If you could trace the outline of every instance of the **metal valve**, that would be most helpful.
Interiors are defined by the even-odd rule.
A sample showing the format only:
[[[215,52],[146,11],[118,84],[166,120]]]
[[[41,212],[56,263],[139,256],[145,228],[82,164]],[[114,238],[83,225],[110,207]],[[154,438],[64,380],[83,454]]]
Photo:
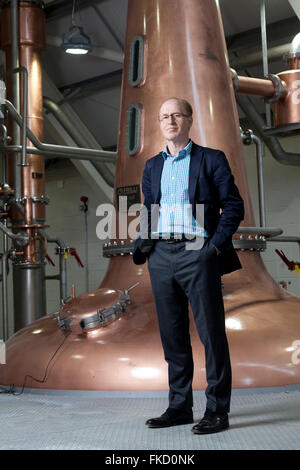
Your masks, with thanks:
[[[281,258],[288,267],[288,269],[292,271],[295,270],[296,274],[299,274],[299,270],[300,260],[299,262],[289,261],[282,250],[275,249],[275,251]]]
[[[78,265],[83,268],[84,266],[75,248],[68,247],[64,248],[58,248],[57,246],[56,250],[56,254],[63,255],[64,255],[65,259],[67,259],[69,254],[72,256],[74,256],[76,260]]]

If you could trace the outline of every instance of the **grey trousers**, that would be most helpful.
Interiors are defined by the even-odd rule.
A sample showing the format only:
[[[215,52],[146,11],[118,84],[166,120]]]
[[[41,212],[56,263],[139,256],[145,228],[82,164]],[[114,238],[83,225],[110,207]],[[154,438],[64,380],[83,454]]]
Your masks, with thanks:
[[[148,258],[148,267],[157,314],[161,338],[165,359],[168,363],[169,385],[169,407],[180,409],[191,409],[193,405],[192,383],[194,370],[192,351],[190,340],[189,325],[188,302],[190,303],[198,333],[205,349],[205,358],[207,387],[205,392],[207,400],[206,409],[217,413],[228,413],[230,409],[231,385],[231,366],[227,339],[225,329],[225,317],[220,274],[215,246],[210,243],[210,239],[206,239],[201,248],[187,250],[185,241],[170,243],[164,240],[158,240]],[[190,246],[197,241],[189,241]]]

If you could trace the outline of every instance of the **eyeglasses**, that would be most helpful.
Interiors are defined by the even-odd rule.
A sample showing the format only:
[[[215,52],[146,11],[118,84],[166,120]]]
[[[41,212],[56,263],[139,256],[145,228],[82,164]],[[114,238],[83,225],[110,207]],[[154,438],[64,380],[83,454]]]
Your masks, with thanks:
[[[161,116],[158,118],[160,122],[167,122],[171,116],[171,120],[175,119],[173,120],[177,121],[183,119],[183,117],[191,117],[187,115],[182,113],[174,113],[170,114],[165,114]]]

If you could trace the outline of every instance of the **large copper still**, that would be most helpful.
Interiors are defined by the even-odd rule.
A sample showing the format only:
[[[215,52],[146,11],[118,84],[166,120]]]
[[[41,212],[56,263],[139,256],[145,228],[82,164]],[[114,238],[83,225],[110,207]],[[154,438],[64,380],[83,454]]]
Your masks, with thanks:
[[[12,227],[17,231],[22,230],[29,236],[29,243],[23,247],[23,253],[13,265],[14,301],[15,310],[14,321],[15,330],[19,329],[33,320],[46,314],[45,277],[45,265],[42,246],[43,242],[38,235],[38,230],[44,227],[45,217],[45,180],[44,155],[27,154],[25,162],[14,165],[14,156],[9,154],[8,163],[8,182],[15,190],[15,195],[19,205],[24,209],[21,213],[16,204],[10,204],[9,215]],[[18,18],[17,24],[18,38],[18,65],[26,70],[28,74],[28,85],[27,110],[20,109],[22,116],[26,111],[28,128],[32,130],[39,140],[43,140],[43,106],[41,53],[45,46],[45,15],[38,2],[21,2],[16,2]],[[6,70],[11,72],[17,64],[12,64],[12,20],[10,2],[1,2],[1,33],[0,37],[1,47],[6,53]],[[13,91],[13,76],[7,75],[7,91],[10,101],[19,90]],[[24,74],[20,73],[20,103],[23,103],[23,89]],[[20,173],[21,187],[16,191],[17,173]],[[10,119],[8,129],[9,135],[13,135],[12,128],[12,123]],[[27,146],[33,146],[29,140]],[[19,142],[13,142],[16,146]]]
[[[123,80],[114,205],[118,207],[116,196],[140,185],[145,161],[164,146],[157,121],[157,112],[162,101],[173,96],[185,98],[192,103],[194,110],[194,121],[191,138],[201,145],[224,150],[245,204],[245,218],[241,225],[254,228],[255,222],[245,166],[235,99],[219,8],[216,0],[129,0],[126,47]],[[168,390],[167,365],[164,361],[147,267],[134,265],[130,253],[133,247],[133,240],[121,240],[118,234],[106,245],[111,258],[107,273],[98,290],[80,295],[67,302],[58,316],[50,315],[38,320],[19,331],[7,342],[7,364],[0,367],[0,384],[23,386],[26,374],[42,379],[47,364],[58,346],[62,345],[49,365],[46,379],[40,383],[27,376],[26,386],[50,389],[125,390]],[[300,368],[298,357],[300,334],[300,299],[279,287],[266,270],[259,251],[249,249],[238,252],[243,269],[222,277],[227,331],[232,363],[234,387],[265,387],[300,383]],[[197,334],[191,314],[191,335],[195,364],[194,389],[206,388],[204,358],[204,351]],[[123,292],[138,282],[134,289]]]

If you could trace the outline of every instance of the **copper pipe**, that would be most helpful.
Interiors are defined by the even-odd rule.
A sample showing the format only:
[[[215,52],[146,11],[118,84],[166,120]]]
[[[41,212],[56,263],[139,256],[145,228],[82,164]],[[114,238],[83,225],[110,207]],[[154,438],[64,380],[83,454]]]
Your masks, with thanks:
[[[45,46],[45,16],[43,10],[37,5],[33,3],[21,2],[20,7],[20,65],[24,65],[27,69],[29,74],[29,79],[28,122],[28,126],[41,141],[43,140],[43,106],[42,101],[43,97],[42,88],[42,67],[41,54]],[[32,170],[25,173],[23,183],[23,196],[40,196],[45,195],[45,178],[44,157],[41,155],[29,155],[28,162]],[[32,210],[32,219],[45,220],[45,205],[40,203],[35,203]],[[28,139],[28,146],[32,145]]]
[[[157,121],[157,111],[167,97],[176,96],[189,100],[194,107],[194,123],[191,136],[198,144],[223,150],[228,158],[236,183],[245,202],[245,216],[242,227],[255,227],[255,220],[240,134],[239,122],[218,2],[214,0],[129,0],[125,55],[115,188],[140,184],[145,161],[163,148],[164,144]],[[80,295],[67,302],[59,313],[70,321],[71,331],[53,364],[47,380],[43,385],[29,380],[25,386],[49,389],[121,390],[168,390],[167,365],[164,361],[147,265],[135,266],[130,255],[112,257],[105,277],[99,288],[92,292]],[[262,260],[260,252],[247,250],[237,252],[244,269],[223,276],[227,333],[230,347],[234,387],[266,387],[300,383],[300,368],[293,359],[300,330],[300,299],[281,288],[269,274]],[[59,328],[54,316],[48,316],[35,322],[6,342],[7,365],[0,368],[0,384],[22,386],[25,374],[42,375],[51,356],[65,337],[66,331]],[[119,289],[124,290],[138,281],[140,285],[131,291],[131,303],[123,316],[105,326],[85,331],[80,326],[81,319],[117,302]],[[131,41],[137,35],[145,38],[145,71],[144,84],[134,87],[128,83]],[[126,112],[134,102],[142,105],[141,144],[140,149],[134,156],[127,153]],[[195,366],[194,389],[206,387],[204,351],[191,316],[191,336]]]
[[[41,141],[43,138],[43,120],[42,87],[41,53],[45,45],[45,20],[43,11],[38,5],[30,2],[19,2],[19,48],[20,66],[26,68],[28,72],[28,96],[27,125]],[[45,205],[41,203],[32,204],[32,200],[27,198],[31,196],[43,196],[45,192],[44,157],[40,155],[27,155],[28,166],[22,166],[21,173],[21,181],[22,185],[21,192],[23,198],[25,195],[24,206],[24,216],[25,230],[29,237],[30,242],[24,250],[23,261],[29,262],[33,262],[36,249],[36,241],[33,228],[27,227],[32,225],[34,220],[41,222],[45,220]],[[10,50],[11,44],[10,29],[9,25],[10,21],[10,9],[8,5],[3,11],[1,15],[1,23],[4,28],[1,37],[1,45],[7,55],[8,65],[10,60]],[[20,214],[15,208],[11,212],[11,217],[14,224],[20,220]],[[20,78],[20,101],[23,102],[23,75]],[[24,111],[22,105],[21,110],[22,115]],[[31,142],[27,140],[28,145],[31,146]],[[38,23],[39,28],[35,28]]]
[[[40,6],[32,2],[21,2],[19,4],[19,45],[20,65],[28,69],[29,85],[28,114],[27,125],[35,134],[40,140],[43,140],[43,118],[42,95],[42,82],[41,53],[45,46],[45,16],[43,11]],[[31,170],[23,180],[22,196],[41,196],[45,194],[44,158],[42,155],[28,155],[28,160]],[[10,56],[11,43],[10,28],[10,6],[7,4],[1,13],[1,48],[6,52],[7,62],[7,68],[11,69]],[[37,219],[42,222],[45,218],[45,206],[41,203],[35,203],[33,209],[33,219]],[[11,163],[9,164],[9,181],[13,183],[13,173]],[[19,219],[20,215],[14,210],[12,213],[13,220]],[[11,80],[9,80],[7,88],[8,96],[11,96]],[[20,89],[22,90],[22,77]],[[27,145],[31,145],[30,140]],[[22,95],[20,99],[22,102]]]
[[[26,142],[24,138],[23,145],[21,175],[21,198],[24,204],[24,215],[14,204],[10,209],[10,216],[14,229],[21,228],[29,238],[29,242],[19,263],[13,263],[14,302],[14,326],[15,330],[19,329],[46,314],[46,304],[43,256],[39,256],[40,250],[40,240],[36,234],[37,228],[42,227],[45,219],[45,205],[42,201],[45,194],[45,180],[44,155],[28,154],[28,158],[24,149]],[[18,30],[19,67],[26,69],[28,76],[28,100],[22,92],[25,74],[21,74],[20,87],[20,102],[24,102],[20,112],[27,121],[28,128],[41,140],[43,135],[42,81],[41,58],[41,53],[45,46],[45,17],[42,8],[35,2],[19,1],[17,6],[18,10],[18,26],[13,21],[11,29],[10,24],[11,18],[10,11],[14,4],[8,3],[1,12],[1,47],[5,51],[7,60],[7,68],[11,69],[16,67],[11,58],[11,51],[15,36],[15,25]],[[12,165],[12,159],[10,155],[9,180],[14,185],[15,193],[19,186]],[[7,88],[9,101],[12,94],[10,81]],[[36,198],[33,204],[32,197]],[[26,145],[31,145],[29,140]],[[14,166],[17,171],[18,166]]]
[[[242,93],[255,96],[259,96],[267,98],[272,98],[275,93],[275,89],[274,85],[272,81],[267,79],[261,79],[241,76],[237,76],[237,88],[235,89],[238,93]],[[282,88],[281,99],[283,99],[287,96],[288,92],[288,87],[286,83],[282,80]],[[233,70],[231,70],[231,76],[234,83],[235,80],[235,74]]]

